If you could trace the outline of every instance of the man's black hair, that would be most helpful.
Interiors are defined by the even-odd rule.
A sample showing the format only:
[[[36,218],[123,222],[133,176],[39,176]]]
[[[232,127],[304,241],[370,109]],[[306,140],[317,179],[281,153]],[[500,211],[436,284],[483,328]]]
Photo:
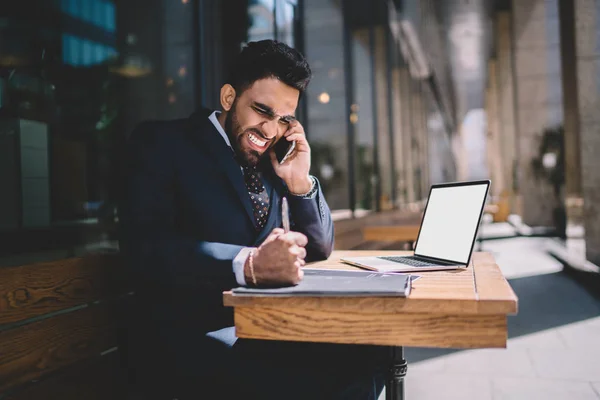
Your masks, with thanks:
[[[226,82],[233,86],[239,96],[244,91],[250,87],[257,80],[268,78],[275,78],[289,86],[299,90],[301,96],[311,80],[311,71],[307,61],[302,54],[284,43],[273,40],[263,40],[255,42],[249,42],[242,50],[233,63],[229,76]]]

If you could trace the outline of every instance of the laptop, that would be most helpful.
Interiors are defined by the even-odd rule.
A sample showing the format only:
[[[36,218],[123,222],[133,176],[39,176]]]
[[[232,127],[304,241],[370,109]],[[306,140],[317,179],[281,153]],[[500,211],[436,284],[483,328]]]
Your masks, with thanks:
[[[393,256],[349,257],[340,259],[342,262],[365,269],[382,272],[410,272],[436,270],[449,270],[465,268],[469,265],[479,225],[481,220],[491,181],[487,180],[432,185],[430,190],[415,247],[414,255],[410,256],[401,255]]]

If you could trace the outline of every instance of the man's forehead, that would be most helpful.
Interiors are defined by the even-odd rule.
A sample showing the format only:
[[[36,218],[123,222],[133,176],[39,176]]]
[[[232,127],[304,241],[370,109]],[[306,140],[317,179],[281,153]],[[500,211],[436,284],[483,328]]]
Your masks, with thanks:
[[[289,86],[274,78],[269,78],[256,81],[243,93],[248,96],[248,100],[254,103],[259,103],[269,107],[276,113],[282,115],[293,115],[298,105],[299,91],[294,88]]]

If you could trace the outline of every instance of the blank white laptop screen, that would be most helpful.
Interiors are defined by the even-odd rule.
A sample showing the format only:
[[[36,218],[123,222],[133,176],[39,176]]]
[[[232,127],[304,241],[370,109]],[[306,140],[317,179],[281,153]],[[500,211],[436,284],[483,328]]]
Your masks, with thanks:
[[[432,257],[467,264],[474,238],[478,226],[480,214],[485,200],[487,189],[487,184],[462,186],[434,188],[431,191],[415,251],[417,255]]]

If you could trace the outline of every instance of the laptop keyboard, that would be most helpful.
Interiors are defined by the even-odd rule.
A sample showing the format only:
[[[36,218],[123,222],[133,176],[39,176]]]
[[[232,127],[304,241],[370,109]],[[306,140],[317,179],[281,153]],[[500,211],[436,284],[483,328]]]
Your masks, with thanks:
[[[376,258],[387,260],[416,267],[421,267],[432,266],[443,265],[444,263],[439,262],[433,263],[424,261],[413,256],[381,256]]]

